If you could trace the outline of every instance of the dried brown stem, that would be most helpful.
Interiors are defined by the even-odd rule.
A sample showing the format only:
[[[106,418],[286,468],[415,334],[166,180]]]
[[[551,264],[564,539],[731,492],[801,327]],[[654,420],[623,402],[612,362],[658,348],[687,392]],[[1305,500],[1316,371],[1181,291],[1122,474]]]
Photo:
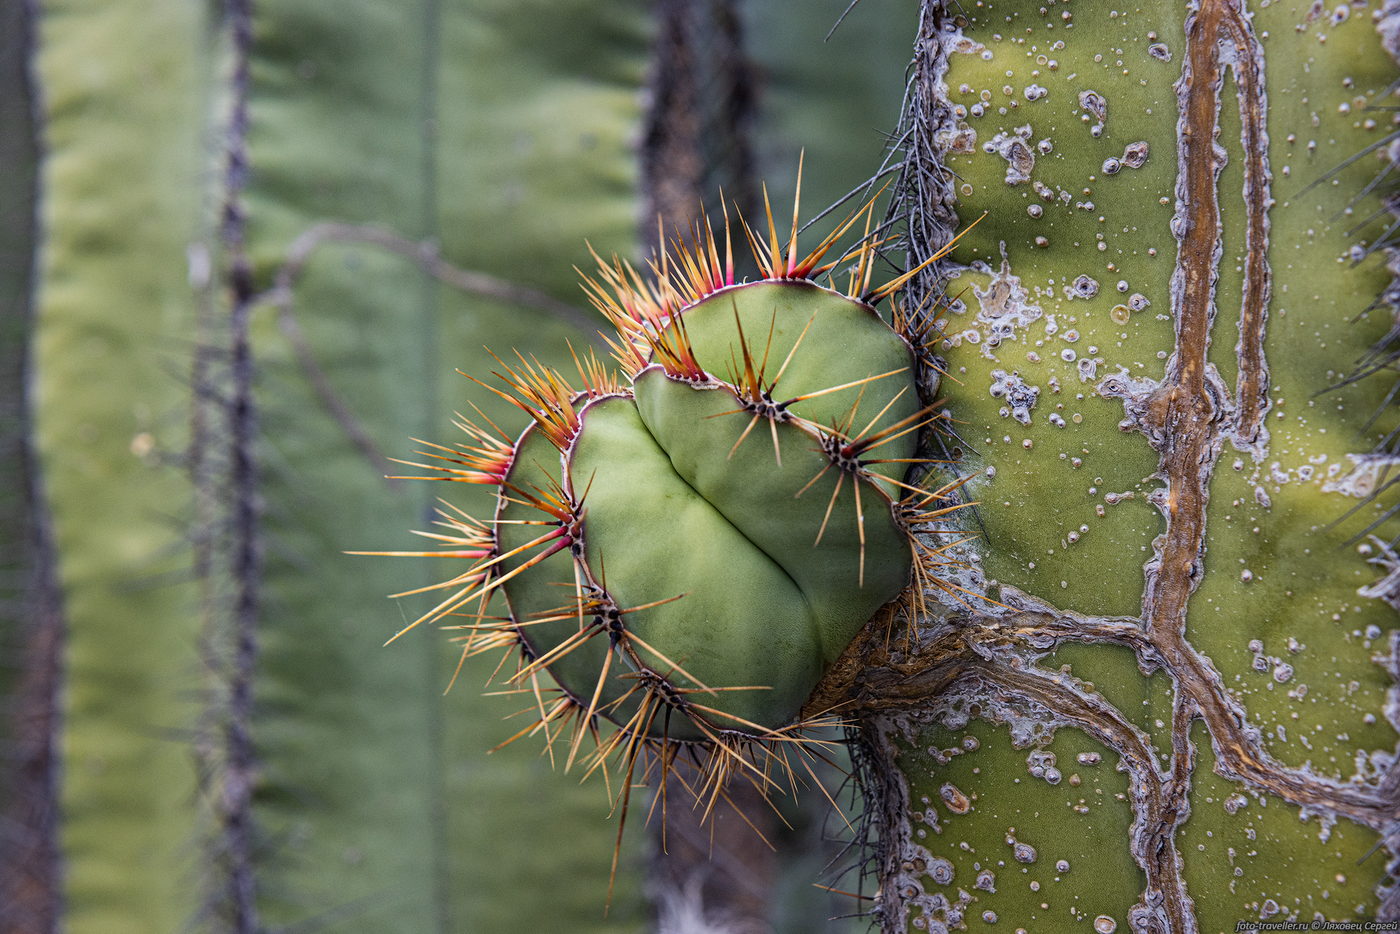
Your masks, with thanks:
[[[593,334],[598,328],[598,320],[582,308],[560,300],[540,290],[481,272],[456,266],[441,257],[437,244],[429,240],[412,240],[379,225],[324,221],[311,226],[293,241],[282,264],[274,275],[272,289],[257,300],[262,301],[272,300],[284,305],[313,255],[325,244],[360,244],[372,246],[415,263],[421,271],[442,283],[461,292],[541,311],[567,321],[586,334]]]
[[[318,361],[294,313],[295,287],[315,253],[326,244],[364,244],[413,261],[425,274],[450,287],[468,294],[538,310],[565,320],[598,342],[596,320],[582,309],[536,289],[476,271],[458,267],[442,259],[434,242],[412,240],[380,226],[326,221],[311,226],[293,241],[283,262],[274,275],[271,289],[254,297],[251,304],[272,303],[277,311],[279,328],[288,341],[317,398],[352,443],[379,473],[391,472],[388,459],[335,388]]]

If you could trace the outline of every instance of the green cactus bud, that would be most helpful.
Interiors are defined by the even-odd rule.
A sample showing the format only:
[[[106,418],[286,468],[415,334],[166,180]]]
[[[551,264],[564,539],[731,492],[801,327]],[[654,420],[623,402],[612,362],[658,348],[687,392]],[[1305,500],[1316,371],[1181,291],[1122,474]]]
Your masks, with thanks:
[[[524,659],[512,678],[539,698],[540,728],[550,737],[572,723],[571,764],[602,716],[620,728],[589,755],[590,771],[619,749],[630,775],[641,749],[664,752],[673,740],[719,749],[711,792],[721,788],[730,763],[764,760],[763,744],[794,739],[803,728],[834,718],[802,711],[823,675],[880,608],[925,588],[940,554],[914,534],[949,491],[925,488],[915,479],[919,433],[940,420],[915,383],[928,326],[897,309],[888,324],[874,307],[905,281],[870,287],[875,245],[867,238],[856,248],[846,289],[814,281],[836,264],[820,265],[838,238],[873,210],[868,204],[804,258],[795,253],[796,230],[781,247],[770,215],[767,245],[749,231],[762,279],[736,283],[727,235],[723,264],[715,237],[707,232],[657,266],[658,281],[646,282],[624,263],[606,264],[585,286],[617,331],[611,343],[626,379],[612,378],[592,356],[578,361],[581,390],[533,360],[501,365],[499,393],[531,415],[533,422],[518,438],[463,422],[473,441],[438,456],[443,478],[499,486],[493,522],[445,516],[456,535],[439,536],[470,568],[440,586],[451,594],[412,625],[468,615],[463,656],[505,647]],[[507,619],[487,619],[486,605],[497,592],[506,599]],[[558,689],[542,689],[538,680],[547,671]]]

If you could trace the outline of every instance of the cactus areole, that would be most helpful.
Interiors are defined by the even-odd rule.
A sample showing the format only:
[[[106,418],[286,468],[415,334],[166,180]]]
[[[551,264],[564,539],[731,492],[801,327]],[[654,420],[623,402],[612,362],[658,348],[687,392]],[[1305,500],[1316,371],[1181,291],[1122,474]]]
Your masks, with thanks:
[[[639,748],[677,741],[733,751],[798,737],[802,727],[835,720],[821,712],[802,720],[804,703],[826,671],[879,609],[903,597],[917,600],[941,558],[918,531],[947,510],[948,491],[913,482],[921,431],[938,419],[916,386],[916,374],[926,368],[928,322],[895,307],[888,324],[875,308],[908,278],[870,288],[875,246],[867,239],[841,257],[850,285],[837,290],[823,257],[869,205],[804,257],[779,243],[770,218],[768,243],[746,230],[764,278],[736,284],[727,224],[723,250],[707,230],[654,266],[651,280],[616,260],[584,283],[617,332],[609,341],[623,374],[617,377],[594,358],[577,359],[578,388],[532,359],[501,365],[498,393],[531,415],[531,424],[514,438],[491,423],[460,422],[471,442],[429,452],[442,479],[493,484],[500,490],[490,521],[445,514],[447,554],[473,561],[466,572],[440,585],[452,594],[417,622],[468,618],[463,656],[493,649],[520,651],[515,680],[540,699],[538,729],[552,736],[565,724],[594,737],[599,716],[622,727],[593,752],[599,762],[620,747],[630,764]],[[487,617],[487,603],[499,591],[509,612],[505,620]]]

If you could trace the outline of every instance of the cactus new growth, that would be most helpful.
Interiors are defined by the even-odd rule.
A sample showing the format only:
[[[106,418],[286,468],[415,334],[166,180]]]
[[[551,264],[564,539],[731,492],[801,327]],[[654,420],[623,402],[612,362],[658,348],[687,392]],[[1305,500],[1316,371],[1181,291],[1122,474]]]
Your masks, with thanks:
[[[811,727],[839,723],[840,710],[803,710],[820,678],[882,606],[937,590],[942,551],[929,525],[954,508],[949,488],[928,484],[918,453],[920,434],[942,418],[914,379],[929,359],[925,341],[933,316],[895,307],[888,324],[876,310],[911,274],[872,287],[878,241],[868,234],[874,202],[854,213],[805,256],[797,252],[797,210],[785,245],[768,210],[767,235],[743,228],[762,276],[737,282],[728,217],[722,243],[703,227],[653,264],[649,280],[623,261],[603,262],[584,287],[616,331],[607,341],[624,375],[618,378],[592,355],[575,356],[580,386],[522,354],[493,373],[505,387],[491,389],[530,415],[530,425],[515,438],[487,418],[458,420],[469,441],[423,451],[438,479],[497,486],[495,516],[478,520],[446,506],[436,552],[395,552],[468,560],[467,569],[429,588],[448,595],[406,629],[432,621],[461,632],[462,657],[503,648],[520,659],[510,682],[532,702],[537,718],[515,737],[540,732],[549,743],[568,732],[567,765],[579,759],[584,738],[594,739],[583,760],[589,773],[620,760],[630,787],[639,763],[665,777],[675,754],[686,749],[702,769],[694,798],[711,804],[736,772],[767,791],[771,772],[791,773]],[[833,246],[864,217],[866,236],[837,256]],[[505,617],[488,616],[495,595],[504,597]],[[602,736],[599,717],[619,728]],[[546,671],[558,687],[541,686]]]

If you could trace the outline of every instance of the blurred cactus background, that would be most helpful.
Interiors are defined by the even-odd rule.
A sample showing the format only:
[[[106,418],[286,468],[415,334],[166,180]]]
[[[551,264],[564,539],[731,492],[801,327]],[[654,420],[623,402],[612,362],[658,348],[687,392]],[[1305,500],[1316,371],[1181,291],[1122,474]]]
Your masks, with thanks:
[[[0,835],[0,932],[671,932],[946,931],[994,924],[1012,931],[1235,931],[1239,922],[1400,918],[1395,607],[1398,603],[1394,115],[1400,9],[1382,0],[1210,0],[1129,7],[1091,0],[780,2],[773,0],[112,1],[0,1]],[[960,513],[963,601],[942,599],[924,619],[874,622],[817,692],[858,720],[846,769],[830,773],[854,830],[809,792],[774,815],[748,806],[773,848],[728,810],[704,826],[676,807],[646,828],[635,804],[609,895],[616,827],[603,786],[558,773],[529,739],[503,748],[518,699],[480,694],[491,665],[470,663],[449,693],[457,651],[440,631],[380,645],[418,612],[384,597],[440,579],[441,568],[343,553],[409,548],[441,488],[386,478],[419,439],[454,441],[453,412],[476,406],[514,434],[524,416],[455,372],[486,373],[514,349],[561,368],[603,325],[577,285],[594,249],[644,262],[665,230],[720,214],[720,192],[755,218],[763,183],[786,202],[803,152],[805,215],[888,181],[888,272],[916,265],[985,213],[953,255],[910,283],[908,306],[945,307],[943,390],[958,436],[934,442],[977,506]],[[453,488],[454,504],[481,514],[487,494]]]

